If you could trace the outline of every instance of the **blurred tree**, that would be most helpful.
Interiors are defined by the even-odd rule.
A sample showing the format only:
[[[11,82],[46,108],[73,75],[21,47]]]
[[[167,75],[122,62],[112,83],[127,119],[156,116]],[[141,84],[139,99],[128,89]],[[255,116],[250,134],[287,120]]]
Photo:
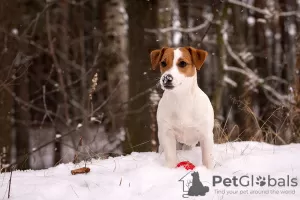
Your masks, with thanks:
[[[12,145],[12,133],[13,129],[12,125],[13,113],[13,99],[8,90],[12,90],[13,86],[11,82],[13,75],[13,69],[12,62],[15,55],[15,46],[10,44],[15,44],[15,41],[8,36],[9,33],[3,31],[13,30],[16,27],[18,16],[13,16],[9,19],[7,17],[8,13],[17,12],[17,5],[15,1],[8,2],[0,1],[0,23],[1,27],[0,38],[0,72],[1,70],[0,77],[0,125],[1,129],[0,134],[0,156],[0,169],[6,164],[10,163],[10,153]],[[6,155],[2,155],[3,151],[6,151]],[[5,158],[2,157],[5,156]]]
[[[223,115],[223,106],[222,106],[224,99],[223,99],[225,87],[226,87],[224,80],[225,75],[225,71],[224,68],[227,64],[227,58],[224,44],[224,40],[228,40],[227,25],[228,27],[227,21],[227,17],[228,13],[227,12],[228,6],[225,2],[224,4],[219,4],[218,8],[213,9],[214,13],[214,19],[219,19],[220,23],[216,25],[216,42],[218,47],[217,50],[218,67],[217,74],[217,85],[215,91],[213,95],[213,104],[215,113],[215,117],[221,120],[222,121],[224,120]]]
[[[128,41],[127,33],[128,27],[127,23],[128,17],[125,8],[125,2],[122,0],[108,0],[103,2],[103,26],[102,31],[103,35],[102,39],[101,62],[100,66],[105,70],[107,77],[107,96],[109,100],[106,107],[106,114],[108,117],[105,125],[110,137],[114,142],[120,133],[122,137],[125,137],[124,125],[127,112],[128,90],[128,54],[127,56],[128,48]]]
[[[127,123],[128,130],[127,135],[127,140],[124,148],[125,152],[138,151],[151,151],[151,139],[150,124],[151,120],[149,110],[149,93],[144,91],[149,91],[149,88],[155,86],[157,81],[149,80],[149,76],[147,76],[151,68],[149,56],[150,51],[158,47],[155,35],[151,34],[145,32],[145,28],[157,28],[157,22],[156,18],[157,14],[157,3],[155,0],[147,1],[143,1],[127,0],[127,9],[129,20],[129,61],[130,59],[129,68],[129,95],[130,99]],[[137,94],[138,97],[133,99]],[[138,94],[144,93],[142,95],[138,95]]]
[[[300,78],[299,74],[300,70],[300,34],[298,34],[296,43],[297,47],[296,58],[297,58],[296,62],[294,78],[295,83],[293,89],[294,87],[294,91],[293,92],[295,96],[295,100],[297,112],[300,112]],[[298,121],[297,124],[300,128],[300,121]],[[300,118],[299,116],[298,118]]]
[[[15,66],[20,68],[19,69],[14,76],[18,77],[15,81],[15,86],[14,91],[17,97],[22,101],[15,104],[15,118],[18,123],[16,123],[16,131],[15,142],[17,154],[16,154],[19,165],[18,168],[21,169],[29,169],[28,156],[27,154],[29,150],[29,124],[31,117],[29,110],[29,107],[28,107],[22,103],[21,102],[30,102],[28,83],[29,82],[28,77],[28,72],[26,66],[22,65],[17,65]]]
[[[190,0],[178,0],[179,9],[180,21],[181,27],[187,28],[190,27],[190,6],[192,5],[192,1]],[[182,40],[181,42],[183,46],[188,46],[190,44],[191,40],[188,33],[183,33],[182,36]]]
[[[158,11],[157,15],[158,21],[158,28],[162,29],[167,28],[169,28],[173,26],[173,20],[174,4],[175,4],[174,0],[162,0],[158,1],[158,7],[157,11]],[[159,40],[159,43],[161,47],[166,46],[172,46],[172,31],[161,33],[163,32],[159,32],[158,36]]]

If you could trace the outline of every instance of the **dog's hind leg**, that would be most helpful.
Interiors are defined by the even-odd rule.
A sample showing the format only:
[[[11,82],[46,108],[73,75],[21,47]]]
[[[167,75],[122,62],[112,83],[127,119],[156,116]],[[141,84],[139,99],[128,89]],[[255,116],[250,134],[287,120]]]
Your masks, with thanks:
[[[158,150],[158,152],[160,155],[163,151],[163,149],[162,145],[159,145]]]

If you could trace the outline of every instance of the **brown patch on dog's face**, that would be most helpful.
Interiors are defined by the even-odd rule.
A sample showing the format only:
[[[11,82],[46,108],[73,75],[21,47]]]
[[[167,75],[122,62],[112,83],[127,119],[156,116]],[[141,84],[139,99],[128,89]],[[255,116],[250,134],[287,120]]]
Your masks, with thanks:
[[[170,69],[173,65],[174,53],[174,49],[172,48],[167,48],[164,53],[160,61],[160,70],[162,75],[165,71],[166,71]]]
[[[201,49],[196,49],[192,47],[185,47],[182,49],[185,49],[190,53],[192,62],[193,62],[193,64],[196,68],[197,70],[201,70],[200,69],[204,63],[205,60],[208,54],[207,52]]]
[[[186,48],[180,48],[180,50],[182,54],[182,56],[177,60],[176,64],[180,73],[184,74],[187,77],[191,77],[195,75],[196,71],[193,63],[192,60],[191,54],[189,52]]]
[[[200,49],[196,49],[192,47],[181,47],[177,49],[165,47],[164,48],[157,50],[152,51],[150,55],[153,70],[157,69],[159,67],[162,74],[173,66],[177,67],[179,72],[187,77],[191,77],[195,75],[196,71],[195,68],[199,71],[201,67],[206,59],[207,53],[206,51]],[[176,60],[174,60],[174,50],[178,51],[178,49],[181,53],[180,57]]]
[[[159,67],[162,74],[166,71],[172,67],[173,63],[174,54],[174,50],[173,48],[169,48],[165,47],[159,50],[155,50],[151,52],[150,56],[152,65],[152,69],[154,70]]]

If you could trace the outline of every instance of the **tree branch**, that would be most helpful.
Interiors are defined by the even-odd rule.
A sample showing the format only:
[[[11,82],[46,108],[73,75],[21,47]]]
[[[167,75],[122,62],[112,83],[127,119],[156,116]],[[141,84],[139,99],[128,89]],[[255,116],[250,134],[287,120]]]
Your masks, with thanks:
[[[153,33],[165,33],[171,31],[176,31],[186,33],[196,32],[201,30],[205,28],[208,24],[209,26],[209,20],[206,20],[205,22],[197,26],[190,28],[174,27],[170,27],[159,29],[145,29],[146,32]]]

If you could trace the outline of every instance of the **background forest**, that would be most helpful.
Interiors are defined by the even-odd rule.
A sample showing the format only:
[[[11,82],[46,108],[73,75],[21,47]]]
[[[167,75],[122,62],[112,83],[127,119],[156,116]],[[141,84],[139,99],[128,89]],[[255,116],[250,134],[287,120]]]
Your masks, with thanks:
[[[157,151],[156,107],[162,92],[158,84],[159,72],[151,71],[149,54],[152,50],[166,46],[191,46],[209,51],[209,55],[198,75],[199,86],[210,98],[214,106],[216,119],[214,135],[216,144],[231,141],[255,140],[279,145],[300,142],[300,39],[298,35],[300,28],[300,0],[294,0],[111,0],[0,0],[0,169],[4,171],[10,167],[39,169],[50,167],[63,162],[71,162],[124,154],[134,151]]]

